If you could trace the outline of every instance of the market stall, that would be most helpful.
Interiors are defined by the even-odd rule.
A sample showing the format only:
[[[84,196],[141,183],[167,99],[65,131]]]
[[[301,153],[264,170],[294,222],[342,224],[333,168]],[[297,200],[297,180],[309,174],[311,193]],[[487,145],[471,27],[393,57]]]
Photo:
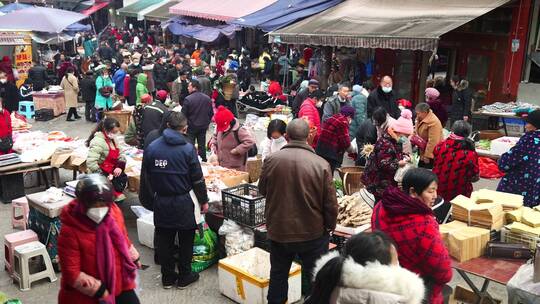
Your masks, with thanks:
[[[492,104],[483,106],[479,111],[473,112],[473,127],[478,127],[479,121],[483,118],[495,118],[497,124],[491,128],[495,129],[499,129],[499,124],[502,124],[505,136],[509,136],[510,133],[515,134],[521,134],[525,131],[524,129],[525,123],[523,118],[530,112],[540,107],[539,106],[527,103],[523,103],[519,102],[515,103],[514,102],[506,103],[497,102]]]
[[[52,109],[55,117],[60,115],[66,113],[66,106],[65,102],[64,93],[62,90],[51,90],[47,91],[33,92],[33,98],[35,110],[48,109]]]

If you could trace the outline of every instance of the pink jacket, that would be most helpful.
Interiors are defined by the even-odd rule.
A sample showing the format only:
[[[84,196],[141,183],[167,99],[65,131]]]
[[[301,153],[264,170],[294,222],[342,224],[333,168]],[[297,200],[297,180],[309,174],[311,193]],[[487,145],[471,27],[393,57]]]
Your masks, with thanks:
[[[299,111],[298,116],[300,118],[307,118],[310,124],[310,127],[314,127],[317,128],[317,134],[313,142],[312,146],[316,146],[319,137],[322,131],[320,118],[318,110],[315,104],[315,100],[311,99],[312,98],[307,98],[302,104]]]
[[[210,145],[212,150],[218,157],[219,165],[226,168],[242,171],[246,170],[247,153],[252,146],[256,144],[256,140],[249,130],[241,126],[238,120],[231,130],[224,132],[219,132],[213,137]],[[232,132],[238,132],[239,143]],[[234,148],[237,152],[237,154],[232,154],[231,152]]]

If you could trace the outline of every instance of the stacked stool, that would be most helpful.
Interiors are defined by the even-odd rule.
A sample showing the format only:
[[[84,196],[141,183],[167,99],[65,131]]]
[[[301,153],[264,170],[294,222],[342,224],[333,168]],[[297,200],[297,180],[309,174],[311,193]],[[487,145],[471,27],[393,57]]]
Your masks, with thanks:
[[[20,291],[26,291],[30,290],[31,283],[48,277],[51,282],[55,282],[57,278],[54,271],[50,257],[44,245],[38,241],[34,241],[26,244],[15,247],[14,252],[13,278],[19,282]],[[31,258],[40,257],[42,258],[45,269],[35,273],[30,274],[30,268],[29,263]]]
[[[15,247],[26,244],[31,242],[38,241],[38,236],[34,231],[30,230],[23,231],[8,234],[4,236],[5,258],[5,268],[11,276],[13,274],[14,266],[13,268],[14,259],[14,255]]]
[[[28,226],[29,206],[26,197],[22,197],[12,201],[12,228],[21,228],[24,230],[26,230]]]
[[[32,101],[20,101],[19,104],[19,109],[18,113],[24,116],[28,119],[30,119],[34,117],[35,115],[35,109],[34,102]]]

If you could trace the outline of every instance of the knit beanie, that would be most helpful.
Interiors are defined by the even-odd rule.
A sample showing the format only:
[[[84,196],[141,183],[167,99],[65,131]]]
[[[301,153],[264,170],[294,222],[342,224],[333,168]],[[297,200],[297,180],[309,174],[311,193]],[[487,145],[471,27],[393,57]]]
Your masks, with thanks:
[[[145,104],[151,103],[152,101],[152,96],[148,94],[145,94],[141,96],[141,102]]]
[[[353,85],[352,89],[354,92],[361,93],[362,91],[362,86],[361,86],[357,84],[355,85]]]
[[[440,92],[436,89],[431,87],[430,88],[426,88],[425,93],[426,96],[429,102],[430,101],[436,99],[440,96]]]
[[[528,124],[529,123],[535,127],[535,128],[540,129],[540,110],[535,110],[529,113],[525,120]]]
[[[401,111],[401,115],[399,119],[391,123],[390,127],[396,132],[401,133],[406,135],[410,135],[414,133],[414,128],[412,120],[412,113],[409,109],[405,109]]]
[[[214,116],[214,119],[216,123],[218,132],[223,132],[227,130],[231,123],[235,118],[232,112],[225,107],[223,106],[219,106]]]
[[[355,114],[355,110],[352,106],[346,105],[344,106],[342,106],[340,112],[341,114],[347,117],[351,117],[354,118]]]
[[[166,100],[168,95],[167,91],[163,90],[158,90],[156,93],[156,95],[157,99],[163,102]]]

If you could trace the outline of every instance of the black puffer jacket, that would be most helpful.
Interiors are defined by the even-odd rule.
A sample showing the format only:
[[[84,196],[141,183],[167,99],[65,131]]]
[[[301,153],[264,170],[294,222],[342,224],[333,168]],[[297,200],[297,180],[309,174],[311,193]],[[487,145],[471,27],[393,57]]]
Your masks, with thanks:
[[[367,117],[371,118],[373,113],[375,109],[379,107],[383,107],[387,112],[391,116],[395,119],[398,119],[400,116],[400,111],[397,104],[395,94],[394,96],[394,91],[387,93],[383,92],[381,87],[379,86],[376,90],[372,91],[368,97],[367,113]]]
[[[93,77],[89,76],[84,76],[80,83],[80,89],[82,96],[83,101],[87,103],[95,102],[97,88],[96,87],[95,80]]]
[[[153,72],[153,76],[156,90],[164,90],[169,91],[167,84],[168,70],[168,66],[165,64],[161,64],[158,63],[154,64]]]
[[[40,91],[46,86],[47,86],[48,77],[46,68],[42,65],[36,65],[30,69],[28,73],[28,77],[33,85],[33,90],[36,91]]]
[[[461,80],[459,84],[453,93],[452,98],[452,104],[451,108],[450,117],[452,121],[463,120],[463,117],[466,116],[471,117],[472,113],[471,114],[472,102],[472,91],[469,87],[469,83],[465,80]]]

